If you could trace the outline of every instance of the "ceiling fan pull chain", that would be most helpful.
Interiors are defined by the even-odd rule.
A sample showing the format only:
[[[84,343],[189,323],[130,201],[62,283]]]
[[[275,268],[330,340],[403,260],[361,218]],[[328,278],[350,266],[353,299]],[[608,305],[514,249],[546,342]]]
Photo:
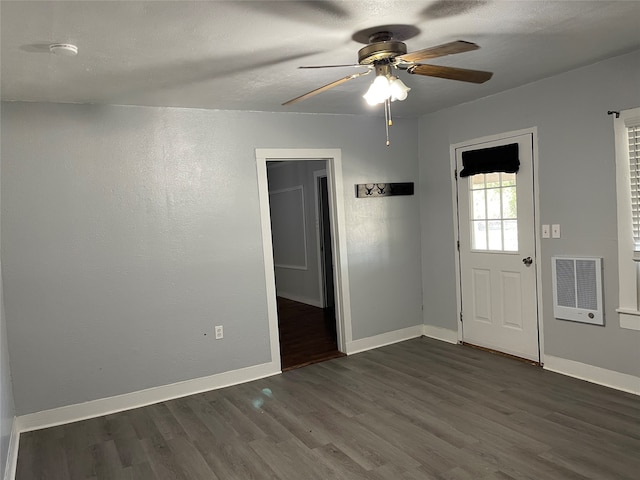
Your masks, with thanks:
[[[386,146],[390,146],[389,133],[389,126],[392,124],[390,114],[390,103],[389,99],[386,99],[384,103],[385,119],[386,141]]]

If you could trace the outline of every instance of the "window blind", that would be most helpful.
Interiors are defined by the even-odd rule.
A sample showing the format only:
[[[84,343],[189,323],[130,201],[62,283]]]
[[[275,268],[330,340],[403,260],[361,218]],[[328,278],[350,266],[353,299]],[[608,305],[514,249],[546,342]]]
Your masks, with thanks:
[[[632,227],[634,242],[634,260],[640,261],[640,118],[632,118],[624,122],[627,129],[630,172],[631,201],[632,221]]]
[[[518,172],[520,163],[519,158],[518,143],[493,147],[462,152],[462,158],[463,168],[460,172],[460,177],[463,178],[482,173],[492,173],[497,172],[514,173]]]

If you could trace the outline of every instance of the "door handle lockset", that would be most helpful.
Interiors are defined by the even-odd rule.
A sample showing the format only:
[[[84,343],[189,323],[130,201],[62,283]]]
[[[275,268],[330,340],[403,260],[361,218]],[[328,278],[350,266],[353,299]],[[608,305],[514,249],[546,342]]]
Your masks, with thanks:
[[[528,267],[532,265],[533,261],[531,257],[527,257],[522,260],[522,262]]]

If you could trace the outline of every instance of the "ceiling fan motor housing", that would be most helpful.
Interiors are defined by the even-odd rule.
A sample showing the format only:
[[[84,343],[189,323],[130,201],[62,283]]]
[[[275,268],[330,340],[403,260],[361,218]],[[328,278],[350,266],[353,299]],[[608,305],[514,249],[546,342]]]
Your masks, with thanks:
[[[407,53],[407,48],[404,42],[390,40],[371,43],[359,50],[358,55],[358,63],[362,65],[370,65],[380,61],[391,60],[396,57]]]

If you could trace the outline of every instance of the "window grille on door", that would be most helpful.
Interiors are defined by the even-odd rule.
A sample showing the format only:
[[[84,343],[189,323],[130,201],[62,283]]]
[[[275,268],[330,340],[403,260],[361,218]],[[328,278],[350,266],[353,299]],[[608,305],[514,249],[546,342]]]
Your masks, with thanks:
[[[493,173],[473,175],[469,177],[471,224],[471,240],[472,250],[481,251],[512,252],[518,252],[518,230],[517,207],[516,174],[512,173],[497,172]]]

